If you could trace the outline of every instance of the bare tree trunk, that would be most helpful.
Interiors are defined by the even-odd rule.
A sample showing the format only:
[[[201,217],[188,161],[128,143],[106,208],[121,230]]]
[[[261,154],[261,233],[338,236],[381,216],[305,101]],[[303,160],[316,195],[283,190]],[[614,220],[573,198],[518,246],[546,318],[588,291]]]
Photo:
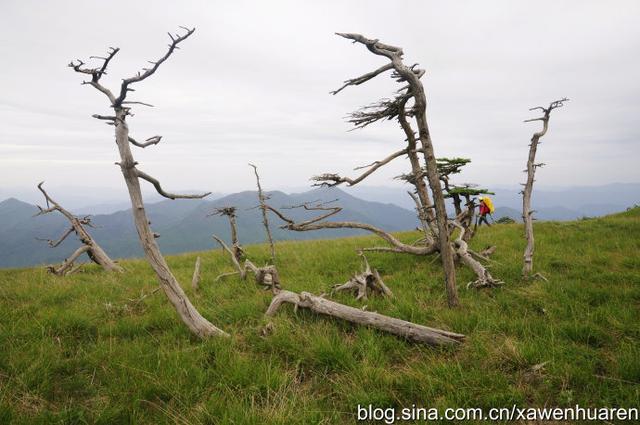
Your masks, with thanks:
[[[150,105],[143,102],[126,100],[128,93],[135,90],[129,86],[144,80],[154,74],[162,63],[168,59],[182,41],[188,38],[196,30],[184,28],[187,33],[181,36],[169,33],[171,42],[165,55],[134,76],[122,80],[119,95],[116,97],[111,90],[101,84],[100,79],[105,74],[109,63],[118,52],[119,48],[111,48],[106,57],[98,57],[102,62],[101,67],[89,68],[80,60],[76,63],[72,61],[69,66],[79,73],[91,76],[91,80],[83,83],[90,85],[105,95],[109,100],[115,116],[93,115],[96,119],[105,120],[109,124],[115,126],[115,136],[120,158],[119,165],[129,193],[135,225],[144,252],[160,283],[161,287],[176,310],[180,318],[194,334],[201,338],[212,336],[228,336],[228,334],[214,326],[199,313],[187,297],[182,288],[170,270],[155,240],[158,235],[153,233],[146,213],[140,187],[140,178],[152,184],[160,195],[170,199],[183,198],[198,199],[208,195],[178,195],[166,192],[161,186],[158,180],[139,169],[130,149],[130,144],[141,148],[157,144],[160,140],[159,135],[148,139],[146,143],[138,143],[130,135],[126,119],[130,112],[130,104]]]
[[[526,241],[527,241],[523,257],[523,278],[530,278],[533,271],[533,261],[535,242],[533,230],[533,216],[534,210],[531,209],[531,198],[536,169],[544,165],[541,163],[536,164],[535,159],[536,153],[540,138],[546,134],[551,111],[561,106],[569,99],[564,98],[553,102],[547,108],[541,107],[532,108],[529,110],[542,110],[543,117],[527,120],[524,122],[539,121],[543,121],[543,126],[542,130],[534,134],[531,140],[526,170],[527,178],[523,191],[523,211],[522,216],[524,224]]]
[[[394,67],[398,73],[406,78],[411,87],[415,102],[416,120],[425,161],[427,179],[432,192],[438,231],[438,239],[444,274],[448,305],[454,307],[459,305],[456,282],[454,257],[450,244],[448,228],[448,221],[443,194],[437,170],[437,165],[432,142],[426,119],[426,98],[422,84],[417,75],[396,56],[394,60]]]
[[[89,216],[78,218],[63,207],[50,197],[43,187],[44,182],[40,182],[37,187],[45,197],[47,208],[37,207],[41,210],[35,215],[43,215],[55,211],[59,212],[70,222],[71,226],[57,241],[46,240],[51,247],[56,247],[66,239],[71,233],[75,233],[86,249],[79,249],[57,269],[54,267],[48,267],[53,272],[60,275],[67,274],[68,268],[72,266],[75,259],[80,255],[85,252],[92,261],[103,267],[104,270],[111,272],[123,272],[123,269],[113,261],[87,231],[84,226],[91,226],[91,220]]]
[[[393,77],[399,82],[405,82],[409,85],[404,87],[399,92],[404,92],[391,101],[384,100],[375,106],[377,110],[371,111],[372,107],[365,108],[365,110],[352,115],[351,121],[358,127],[362,127],[378,120],[404,116],[404,104],[410,97],[415,101],[410,115],[415,118],[418,130],[418,134],[425,163],[426,177],[432,192],[437,228],[438,245],[441,255],[444,273],[448,305],[452,307],[459,305],[456,283],[454,257],[453,251],[450,245],[448,223],[443,194],[438,173],[436,159],[426,117],[426,95],[420,79],[424,74],[424,70],[406,66],[402,61],[403,52],[402,48],[385,44],[376,39],[369,39],[359,34],[351,33],[336,33],[340,36],[365,45],[370,52],[388,58],[391,62],[374,71],[357,78],[347,80],[341,88],[331,93],[336,94],[349,85],[359,85],[390,69],[394,71]],[[410,141],[413,136],[413,131],[402,125]],[[428,208],[427,199],[421,199],[424,208]],[[414,176],[418,179],[423,174],[421,170]],[[421,190],[417,187],[420,195]]]
[[[317,313],[345,320],[350,322],[375,328],[413,341],[437,346],[448,345],[457,345],[465,339],[464,335],[424,326],[372,312],[365,311],[322,298],[305,292],[299,294],[284,290],[275,295],[266,313],[267,316],[273,316],[283,303],[290,303],[298,307],[307,308]]]
[[[403,102],[398,115],[398,119],[406,135],[408,144],[407,155],[410,161],[413,179],[411,183],[415,186],[417,195],[421,205],[421,210],[417,213],[422,215],[427,222],[430,232],[437,236],[437,229],[435,226],[435,216],[434,211],[426,185],[424,178],[424,174],[417,153],[417,149],[415,133],[406,118],[405,106],[406,102]],[[434,243],[433,238],[429,232],[425,231],[425,237],[428,244]]]
[[[125,110],[121,108],[116,108],[116,141],[121,159],[120,166],[130,197],[135,225],[142,247],[149,262],[159,280],[163,290],[185,325],[196,335],[201,338],[212,336],[228,336],[227,333],[217,328],[200,314],[187,297],[179,283],[172,273],[159,249],[147,218],[136,168],[136,163],[130,150],[128,125],[125,120],[126,116]]]
[[[276,263],[275,262],[275,252],[274,243],[271,232],[268,219],[267,213],[267,209],[265,201],[268,199],[264,194],[261,187],[259,175],[256,166],[250,163],[249,165],[253,167],[256,178],[257,187],[258,191],[259,205],[262,212],[263,222],[267,236],[270,247],[271,259],[272,264]]]

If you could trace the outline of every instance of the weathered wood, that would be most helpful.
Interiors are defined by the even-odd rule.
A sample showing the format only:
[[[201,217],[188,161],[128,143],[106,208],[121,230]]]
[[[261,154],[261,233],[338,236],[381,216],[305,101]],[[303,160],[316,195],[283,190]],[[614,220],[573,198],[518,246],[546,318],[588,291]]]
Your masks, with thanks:
[[[226,216],[229,221],[231,237],[231,241],[232,245],[231,250],[234,256],[238,262],[242,260],[244,256],[244,250],[239,242],[236,217],[236,212],[237,208],[233,206],[225,207],[217,208],[210,214],[207,216],[217,215],[222,216]]]
[[[65,276],[70,274],[75,271],[74,264],[75,260],[83,254],[89,251],[90,247],[86,245],[81,245],[69,258],[65,259],[61,265],[57,267],[52,265],[47,266],[47,270],[51,273],[60,276]]]
[[[229,254],[233,264],[242,279],[244,280],[246,276],[246,271],[244,267],[242,267],[240,263],[233,250],[229,248],[223,240],[215,235],[211,236],[220,244],[221,248]],[[216,278],[216,281],[225,276],[230,274],[226,273],[221,275]]]
[[[247,272],[253,273],[257,284],[265,286],[266,289],[271,289],[274,293],[281,289],[279,275],[275,265],[267,265],[263,267],[258,267],[248,259],[245,259],[244,265],[240,264],[233,251],[223,240],[215,235],[212,235],[215,240],[219,243],[222,249],[228,253],[236,270],[235,272],[224,273],[219,275],[215,280],[217,281],[225,277],[237,274],[244,280],[246,279]]]
[[[567,97],[550,103],[547,108],[541,107],[530,108],[530,110],[540,110],[544,113],[542,117],[533,119],[525,120],[525,122],[539,121],[543,121],[543,128],[532,136],[527,163],[527,180],[522,191],[523,197],[523,210],[522,215],[525,231],[526,245],[523,256],[523,269],[522,274],[524,278],[530,278],[533,270],[533,261],[535,242],[533,227],[533,215],[534,211],[531,208],[531,198],[536,169],[544,164],[535,164],[535,158],[540,138],[547,134],[549,120],[552,110],[563,106],[564,102],[568,101]]]
[[[199,284],[201,277],[201,259],[199,255],[196,260],[193,274],[192,279],[192,287],[195,291],[199,288]]]
[[[467,229],[459,223],[454,220],[451,224],[459,229],[460,232],[453,243],[456,248],[456,253],[462,262],[474,271],[478,279],[467,284],[467,288],[472,286],[476,288],[489,287],[495,287],[504,283],[501,280],[495,279],[485,267],[471,255],[468,249],[468,246],[464,238],[464,235]]]
[[[203,338],[214,336],[228,336],[228,334],[215,326],[203,317],[193,305],[172,273],[155,240],[156,234],[152,231],[145,209],[140,184],[140,178],[153,184],[159,194],[171,199],[182,198],[201,198],[207,195],[177,195],[163,191],[158,180],[139,170],[131,151],[131,138],[127,121],[131,108],[124,103],[129,92],[133,91],[130,86],[151,76],[166,59],[177,49],[179,44],[193,34],[196,29],[187,29],[184,35],[170,35],[171,42],[165,55],[156,61],[148,68],[134,76],[122,80],[118,98],[107,88],[101,84],[100,79],[105,72],[109,62],[120,49],[112,49],[100,68],[86,68],[82,61],[68,64],[77,72],[91,75],[91,81],[85,82],[106,95],[114,112],[114,116],[97,117],[106,120],[115,127],[115,136],[120,158],[119,166],[129,193],[135,226],[144,252],[159,281],[161,287],[183,322],[196,336]]]
[[[273,316],[283,303],[289,303],[300,308],[307,308],[317,313],[328,316],[345,320],[356,324],[368,326],[413,341],[437,346],[456,345],[462,342],[466,336],[460,334],[428,327],[377,313],[371,312],[348,306],[313,295],[307,292],[303,292],[299,294],[284,290],[275,295],[266,313],[267,316]]]
[[[379,294],[385,297],[392,297],[393,293],[386,285],[383,281],[377,270],[371,268],[364,254],[361,251],[359,254],[363,261],[363,267],[362,272],[356,274],[344,284],[338,284],[333,287],[332,292],[348,291],[356,293],[356,300],[368,300],[368,293]]]
[[[362,127],[374,122],[384,119],[400,118],[405,116],[404,105],[409,98],[413,98],[413,106],[411,110],[411,117],[415,120],[417,127],[417,138],[411,127],[402,125],[409,140],[420,141],[421,149],[425,165],[425,174],[431,190],[435,215],[436,226],[434,226],[445,275],[445,286],[447,294],[447,300],[450,307],[459,305],[456,283],[454,256],[449,237],[448,226],[448,219],[445,207],[444,197],[437,170],[437,164],[430,132],[427,122],[426,108],[427,102],[424,88],[420,79],[426,71],[412,67],[406,66],[402,59],[403,53],[402,48],[381,43],[378,39],[369,39],[359,34],[351,33],[336,33],[340,36],[364,45],[371,53],[388,58],[391,66],[383,67],[362,77],[346,81],[344,86],[334,92],[335,94],[347,86],[360,84],[388,70],[394,70],[393,76],[398,82],[407,83],[395,99],[382,101],[376,106],[352,115],[351,122],[358,127]],[[424,208],[428,207],[427,200],[421,188],[417,187]],[[422,178],[422,170],[415,170],[418,180]],[[410,147],[408,153],[413,151]]]
[[[270,247],[271,259],[272,264],[275,263],[275,250],[274,243],[269,224],[266,201],[268,197],[264,195],[261,185],[259,176],[256,165],[249,163],[249,164],[254,170],[258,192],[259,206],[262,213],[263,223]]]
[[[294,231],[308,231],[326,229],[332,229],[345,228],[365,230],[375,234],[380,237],[391,245],[391,247],[369,248],[362,249],[365,251],[370,251],[374,250],[417,255],[426,255],[431,254],[437,251],[437,246],[434,244],[423,246],[416,246],[403,243],[390,233],[367,223],[330,221],[324,220],[342,211],[342,207],[325,207],[321,205],[314,206],[307,204],[296,206],[311,211],[324,211],[325,213],[311,219],[301,222],[296,222],[277,209],[268,205],[266,207],[286,223],[283,228]]]
[[[83,247],[79,248],[76,252],[59,267],[47,266],[52,273],[65,276],[73,265],[73,261],[80,255],[84,253],[95,263],[99,265],[105,270],[109,272],[123,272],[123,269],[110,258],[102,248],[88,232],[84,226],[91,226],[91,220],[89,216],[79,218],[64,208],[58,203],[47,193],[43,187],[44,182],[40,182],[37,187],[44,196],[46,202],[47,208],[38,207],[40,211],[37,215],[41,215],[56,211],[60,213],[70,222],[71,226],[61,237],[56,240],[46,240],[50,247],[56,247],[66,239],[70,234],[75,232]]]

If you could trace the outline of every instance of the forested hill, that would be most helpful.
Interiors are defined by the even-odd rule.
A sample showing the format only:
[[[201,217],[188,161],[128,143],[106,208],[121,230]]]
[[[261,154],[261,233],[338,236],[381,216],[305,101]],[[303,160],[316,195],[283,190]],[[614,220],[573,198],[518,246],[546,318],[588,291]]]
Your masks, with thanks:
[[[239,236],[242,243],[262,242],[265,238],[259,209],[254,208],[257,203],[256,191],[244,191],[210,201],[170,200],[147,204],[147,209],[154,231],[162,236],[157,240],[164,253],[177,253],[215,248],[216,244],[210,236],[214,233],[227,241],[230,237],[229,226],[226,218],[216,216],[207,217],[216,207],[237,206]],[[46,242],[39,241],[35,238],[57,239],[68,227],[68,223],[64,217],[56,213],[33,217],[38,210],[36,206],[11,198],[0,202],[0,267],[16,267],[58,262],[70,255],[79,243],[71,236],[56,248],[49,248]],[[418,224],[415,213],[394,205],[365,201],[352,196],[336,188],[328,189],[318,189],[296,194],[287,194],[277,191],[269,192],[269,203],[276,208],[301,204],[305,202],[338,200],[335,204],[344,208],[334,219],[365,222],[389,231],[410,230]],[[91,219],[96,228],[87,228],[98,243],[114,258],[142,256],[130,209],[109,214],[97,215]],[[327,238],[356,235],[363,232],[348,229],[305,232],[293,232],[278,228],[283,223],[272,214],[272,230],[276,240]],[[294,209],[285,211],[294,218],[311,217],[310,213]],[[51,195],[64,207],[64,199]]]

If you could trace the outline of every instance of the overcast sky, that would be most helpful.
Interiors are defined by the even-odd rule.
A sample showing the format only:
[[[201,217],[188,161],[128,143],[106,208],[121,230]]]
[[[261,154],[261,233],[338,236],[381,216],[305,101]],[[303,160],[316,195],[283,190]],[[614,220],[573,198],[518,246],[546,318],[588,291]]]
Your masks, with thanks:
[[[227,193],[255,187],[248,161],[258,164],[267,189],[307,186],[310,176],[327,171],[353,175],[352,168],[381,158],[403,146],[403,134],[394,121],[351,132],[343,116],[358,107],[391,95],[396,87],[388,75],[333,96],[328,93],[347,78],[358,76],[384,64],[385,60],[333,34],[337,31],[356,32],[404,48],[406,63],[418,62],[427,72],[423,78],[428,100],[428,117],[437,156],[463,156],[473,161],[459,180],[491,185],[515,185],[523,180],[529,139],[540,123],[522,123],[533,115],[527,109],[566,96],[572,100],[552,114],[550,129],[539,150],[538,159],[548,165],[537,175],[540,186],[597,184],[640,181],[637,161],[640,157],[640,1],[484,1],[480,2],[408,1],[200,1],[0,1],[0,187],[5,192],[46,180],[51,187],[70,186],[90,193],[101,187],[124,191],[112,129],[90,115],[109,112],[107,99],[90,86],[80,86],[81,76],[65,66],[72,59],[104,54],[109,45],[121,48],[103,81],[116,91],[121,78],[128,77],[165,52],[169,32],[184,24],[198,29],[153,77],[137,85],[131,99],[155,104],[155,108],[136,107],[129,123],[132,136],[141,140],[160,133],[162,144],[133,152],[142,169],[160,179],[167,190],[201,189]],[[366,182],[370,185],[395,185],[392,177],[408,170],[408,164],[401,159]]]

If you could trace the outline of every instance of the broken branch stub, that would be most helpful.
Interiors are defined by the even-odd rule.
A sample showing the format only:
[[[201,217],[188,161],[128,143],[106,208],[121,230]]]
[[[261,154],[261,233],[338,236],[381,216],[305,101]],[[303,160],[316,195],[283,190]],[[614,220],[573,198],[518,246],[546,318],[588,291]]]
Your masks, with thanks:
[[[199,255],[196,260],[193,274],[192,279],[192,288],[195,290],[199,289],[199,285],[201,277],[201,259]]]

